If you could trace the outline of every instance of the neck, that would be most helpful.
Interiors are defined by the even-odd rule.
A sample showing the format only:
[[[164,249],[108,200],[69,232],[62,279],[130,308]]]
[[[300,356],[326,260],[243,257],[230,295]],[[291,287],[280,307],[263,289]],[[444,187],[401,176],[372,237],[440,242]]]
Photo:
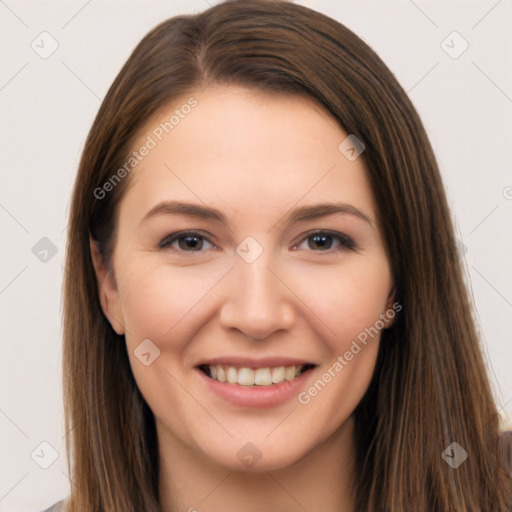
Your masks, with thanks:
[[[226,512],[258,512],[262,510],[278,510],[282,512],[301,512],[315,510],[326,512],[354,512],[354,499],[352,485],[355,468],[355,449],[353,437],[354,420],[351,416],[337,431],[291,466],[274,471],[254,472],[240,472],[232,471],[198,454],[178,441],[157,421],[160,457],[159,482],[160,503],[162,512],[192,511],[211,512],[219,510]]]

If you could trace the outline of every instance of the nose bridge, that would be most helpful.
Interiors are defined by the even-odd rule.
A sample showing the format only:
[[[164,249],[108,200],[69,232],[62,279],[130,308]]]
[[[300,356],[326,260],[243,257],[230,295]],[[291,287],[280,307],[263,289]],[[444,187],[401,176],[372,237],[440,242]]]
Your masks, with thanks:
[[[226,327],[235,327],[242,331],[251,338],[262,339],[269,336],[273,331],[289,328],[293,322],[293,306],[291,300],[292,295],[285,285],[278,276],[275,259],[271,250],[265,250],[255,239],[248,239],[239,244],[230,283],[229,296],[224,304],[221,319]]]
[[[249,263],[239,258],[235,265],[236,273],[238,278],[237,289],[240,298],[249,303],[253,302],[261,308],[262,304],[268,304],[273,301],[277,301],[277,295],[282,294],[279,285],[282,285],[275,275],[275,271],[271,272],[272,264],[272,258],[268,255],[261,254],[255,261]]]

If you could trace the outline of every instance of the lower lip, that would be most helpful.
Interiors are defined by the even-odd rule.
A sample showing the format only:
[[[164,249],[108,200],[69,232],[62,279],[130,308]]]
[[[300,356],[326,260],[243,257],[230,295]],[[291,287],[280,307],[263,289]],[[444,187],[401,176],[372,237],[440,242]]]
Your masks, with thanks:
[[[196,369],[203,381],[212,392],[231,403],[239,407],[264,408],[269,408],[281,405],[297,395],[314,369],[309,370],[305,372],[291,381],[287,381],[269,386],[245,386],[237,384],[223,383],[207,376],[201,370]]]

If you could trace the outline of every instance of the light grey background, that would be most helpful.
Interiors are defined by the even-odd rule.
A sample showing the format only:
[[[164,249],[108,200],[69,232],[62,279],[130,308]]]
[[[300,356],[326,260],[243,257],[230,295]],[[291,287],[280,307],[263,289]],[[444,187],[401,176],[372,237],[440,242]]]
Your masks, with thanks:
[[[48,2],[0,0],[1,45],[0,94],[1,172],[0,205],[1,252],[0,281],[1,348],[0,363],[0,512],[38,511],[68,494],[61,398],[61,315],[60,296],[69,198],[83,144],[102,97],[135,45],[157,23],[176,14],[196,12],[208,7],[206,0],[172,1],[74,1]],[[378,52],[410,95],[423,120],[437,156],[466,253],[465,260],[493,385],[501,406],[512,416],[512,274],[511,269],[512,237],[512,67],[512,0],[468,1],[389,1],[385,2],[319,0],[298,2],[330,15],[351,28]],[[42,52],[50,50],[53,38],[58,44],[57,50],[45,60],[30,45]],[[46,470],[39,466],[52,462],[52,448],[40,442],[50,443],[58,459]],[[470,46],[457,58],[450,57],[463,49],[464,41],[452,32],[457,31]],[[58,252],[44,254],[46,236]]]

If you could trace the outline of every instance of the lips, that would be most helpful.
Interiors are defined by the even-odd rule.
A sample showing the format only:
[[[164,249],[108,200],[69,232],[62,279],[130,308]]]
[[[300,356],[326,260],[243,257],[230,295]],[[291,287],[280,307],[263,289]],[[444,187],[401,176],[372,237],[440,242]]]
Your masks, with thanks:
[[[286,366],[275,366],[271,363],[267,366],[257,366],[272,361],[283,361],[290,363],[290,359],[282,360],[251,361],[243,360],[244,366],[239,366],[239,360],[227,364],[225,359],[205,362],[194,368],[199,380],[199,394],[206,397],[212,394],[226,403],[243,408],[254,408],[267,409],[279,406],[291,400],[295,399],[300,392],[314,376],[314,372],[318,365],[311,363],[286,364]],[[221,382],[222,377],[227,380]]]

